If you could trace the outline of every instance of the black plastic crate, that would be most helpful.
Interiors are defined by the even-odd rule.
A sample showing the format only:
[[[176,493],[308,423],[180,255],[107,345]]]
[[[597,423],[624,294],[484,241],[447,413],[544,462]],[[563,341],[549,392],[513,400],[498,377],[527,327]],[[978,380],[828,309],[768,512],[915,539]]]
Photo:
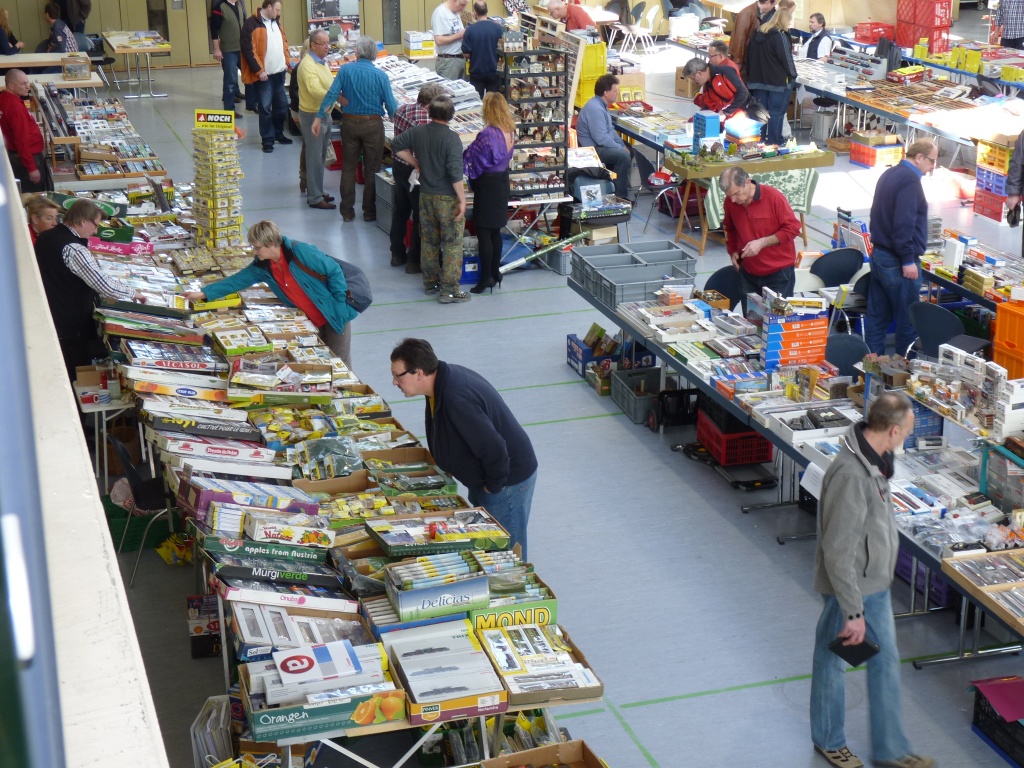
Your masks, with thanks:
[[[1024,766],[1024,725],[1017,721],[1007,722],[997,713],[990,702],[980,691],[975,691],[975,703],[972,722],[979,732],[989,739],[994,745],[1004,752],[1006,757],[1019,767]]]
[[[704,412],[711,422],[724,434],[732,434],[751,431],[750,427],[731,414],[715,400],[702,393],[698,400],[698,409]]]

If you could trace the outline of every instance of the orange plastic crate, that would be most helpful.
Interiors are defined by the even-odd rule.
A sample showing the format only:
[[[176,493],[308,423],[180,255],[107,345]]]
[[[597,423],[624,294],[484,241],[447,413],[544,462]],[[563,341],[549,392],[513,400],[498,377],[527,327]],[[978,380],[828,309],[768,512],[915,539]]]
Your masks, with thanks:
[[[902,160],[904,149],[902,145],[890,146],[871,146],[851,141],[850,148],[850,162],[865,167],[873,167],[880,166],[885,167],[897,165]]]
[[[1024,303],[1010,301],[996,304],[996,316],[993,337],[994,343],[1002,345],[1020,356],[1024,356]]]
[[[1024,378],[1024,350],[1018,345],[1011,347],[997,341],[993,343],[993,361],[1007,370],[1008,378],[1013,379]]]

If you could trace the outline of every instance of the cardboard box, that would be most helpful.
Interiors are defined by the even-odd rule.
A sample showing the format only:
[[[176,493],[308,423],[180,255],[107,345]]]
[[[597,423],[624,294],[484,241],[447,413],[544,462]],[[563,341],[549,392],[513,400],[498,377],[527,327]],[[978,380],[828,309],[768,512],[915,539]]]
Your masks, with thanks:
[[[684,98],[692,100],[698,91],[699,87],[683,74],[684,66],[676,67],[675,82],[675,95]]]
[[[451,583],[418,589],[402,590],[396,588],[391,577],[385,579],[386,592],[401,620],[406,621],[439,617],[484,608],[489,605],[490,598],[487,573],[481,572],[479,576]]]
[[[259,542],[228,538],[212,533],[196,520],[190,518],[187,520],[188,534],[195,540],[195,546],[208,552],[219,552],[235,554],[247,557],[261,557],[277,559],[286,559],[319,564],[324,564],[327,552],[323,549],[268,542]]]
[[[592,363],[602,363],[607,361],[611,365],[619,360],[619,354],[596,356],[591,348],[575,334],[567,334],[567,363],[579,376],[584,377],[586,368]]]
[[[573,740],[510,754],[502,755],[481,762],[481,768],[519,768],[525,765],[563,765],[569,768],[604,768],[604,764],[583,740]]]
[[[153,442],[163,451],[180,455],[197,456],[264,463],[273,463],[276,453],[259,442],[250,442],[175,433],[161,433],[147,426],[145,430],[147,440]]]
[[[588,366],[585,375],[586,382],[601,396],[610,396],[611,392],[611,381],[610,377],[605,377],[599,376],[592,366]]]
[[[289,514],[279,515],[269,511],[252,513],[247,510],[244,516],[244,530],[246,535],[256,542],[275,542],[327,549],[333,544],[333,532],[319,528],[296,525],[289,522],[288,518],[295,516]]]
[[[398,465],[403,464],[423,463],[434,465],[435,461],[429,450],[424,447],[404,447],[386,450],[363,451],[360,454],[364,461],[368,463],[372,461],[383,461]]]
[[[502,713],[508,710],[508,693],[504,689],[491,693],[450,699],[445,701],[422,704],[407,700],[409,722],[413,725],[427,725],[435,723],[480,716],[487,716]],[[394,664],[395,682],[400,682],[404,690],[407,686],[400,664]],[[520,766],[520,761],[509,765]]]
[[[399,472],[384,470],[371,470],[371,473],[380,485],[385,496],[408,496],[447,495],[456,494],[458,490],[457,483],[448,475],[434,464],[429,469],[421,471]],[[437,475],[446,478],[446,484],[440,488],[432,488],[419,491],[403,491],[380,482],[380,480],[393,475],[402,475],[412,478],[419,478]]]
[[[357,613],[359,609],[358,602],[341,597],[337,598],[312,596],[299,594],[282,593],[229,586],[212,574],[207,582],[223,600],[230,602],[243,602],[282,607],[289,609],[296,608],[313,609],[334,614],[343,613]],[[335,587],[340,591],[340,584]]]
[[[551,598],[517,605],[487,607],[469,611],[468,616],[475,630],[492,629],[507,626],[516,626],[526,624],[544,625],[557,623],[557,599],[550,587],[538,578],[537,581],[549,591]]]

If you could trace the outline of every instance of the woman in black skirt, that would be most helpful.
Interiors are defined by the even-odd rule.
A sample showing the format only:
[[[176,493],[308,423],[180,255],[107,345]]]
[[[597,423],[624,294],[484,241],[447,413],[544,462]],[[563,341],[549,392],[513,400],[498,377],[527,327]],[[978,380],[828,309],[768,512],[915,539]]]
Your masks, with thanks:
[[[464,168],[474,194],[473,205],[473,218],[479,243],[480,275],[478,283],[471,289],[471,293],[478,294],[502,282],[500,270],[502,251],[501,232],[507,221],[509,194],[509,165],[513,152],[516,125],[504,96],[496,92],[487,92],[483,100],[482,116],[485,126],[464,153]]]

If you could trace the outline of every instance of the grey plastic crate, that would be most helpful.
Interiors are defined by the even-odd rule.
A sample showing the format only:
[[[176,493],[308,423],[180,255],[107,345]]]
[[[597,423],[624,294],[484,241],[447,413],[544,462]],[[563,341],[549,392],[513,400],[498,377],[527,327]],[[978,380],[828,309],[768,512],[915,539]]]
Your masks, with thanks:
[[[645,424],[649,413],[660,390],[662,368],[657,367],[643,369],[616,371],[611,372],[611,398],[634,424]],[[639,388],[644,393],[637,393]]]
[[[693,267],[686,263],[674,263],[666,265],[648,265],[632,267],[612,267],[598,271],[596,278],[596,288],[592,293],[602,302],[613,309],[623,302],[650,301],[655,299],[655,292],[666,285],[694,285]]]
[[[633,243],[628,243],[624,245],[630,252],[638,254],[643,258],[646,253],[670,251],[677,251],[684,252],[684,249],[677,243],[667,240],[659,241],[648,241]]]
[[[570,275],[572,254],[568,251],[562,250],[557,250],[544,255],[539,258],[547,267],[557,274],[565,276]]]
[[[617,243],[592,246],[573,246],[571,250],[571,275],[574,281],[585,287],[586,275],[585,265],[590,258],[596,256],[617,255],[627,253],[625,249]]]
[[[669,250],[667,251],[655,251],[636,254],[636,258],[640,259],[646,264],[657,264],[661,265],[670,264],[681,264],[692,263],[695,265],[696,259],[684,251],[680,250]]]
[[[598,282],[597,278],[599,270],[611,267],[640,267],[645,265],[636,255],[627,253],[593,256],[583,259],[583,286],[590,293],[596,295],[598,288]]]

